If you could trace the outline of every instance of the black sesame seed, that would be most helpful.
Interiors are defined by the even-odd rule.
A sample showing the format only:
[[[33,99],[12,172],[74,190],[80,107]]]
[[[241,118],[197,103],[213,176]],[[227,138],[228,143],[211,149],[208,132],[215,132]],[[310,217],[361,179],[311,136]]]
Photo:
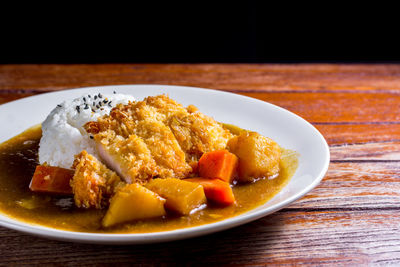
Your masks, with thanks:
[[[97,95],[95,95],[94,98],[95,101],[97,99]]]
[[[116,94],[116,91],[113,91],[113,94]]]
[[[86,98],[84,97],[83,96],[83,101],[86,102]]]
[[[86,103],[84,109],[87,110],[85,109],[89,109],[88,103],[87,105]]]
[[[62,106],[58,104],[57,107],[62,107]]]
[[[94,107],[96,105],[94,101],[93,104]]]
[[[100,92],[98,95],[99,98],[102,98],[102,96]]]
[[[96,105],[96,108],[99,109],[101,107],[98,105]]]
[[[104,105],[105,104],[109,101],[105,99],[103,101]]]
[[[93,136],[89,136],[91,140],[92,139],[95,138]]]
[[[80,112],[80,107],[78,106],[76,106],[76,109],[79,114]]]
[[[88,98],[91,98],[91,95],[88,95]]]

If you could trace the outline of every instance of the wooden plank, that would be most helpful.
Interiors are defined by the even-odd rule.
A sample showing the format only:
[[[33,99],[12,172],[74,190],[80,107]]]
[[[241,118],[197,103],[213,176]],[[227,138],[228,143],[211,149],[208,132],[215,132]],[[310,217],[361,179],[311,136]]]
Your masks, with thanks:
[[[380,123],[384,122],[389,123],[398,123],[400,120],[400,112],[392,112],[400,109],[400,95],[385,93],[241,93],[244,95],[259,99],[277,105],[295,113],[309,121],[315,123],[355,123]]]
[[[336,124],[323,124],[315,123],[314,125],[324,136],[327,140],[329,144],[335,146],[345,144],[354,144],[389,142],[400,140],[400,124],[391,123],[387,124],[373,124],[375,123],[358,124],[348,123],[342,124],[339,122]],[[36,94],[37,93],[25,93],[24,91],[20,91],[16,93],[0,94],[0,103],[4,103],[24,97]],[[389,144],[376,144],[368,146],[369,147],[375,146],[378,149],[383,148],[387,148]],[[393,158],[385,158],[389,160]],[[357,149],[362,150],[362,147]]]
[[[113,246],[81,244],[76,244],[53,241],[20,234],[0,227],[0,237],[2,235],[0,264],[8,265],[23,264],[33,265],[52,264],[72,266],[83,265],[106,265],[121,264],[154,265],[166,264],[190,265],[207,264],[211,265],[252,264],[277,264],[290,265],[294,264],[311,265],[347,265],[400,264],[400,213],[396,210],[353,210],[349,211],[317,211],[305,213],[301,211],[281,211],[251,223],[219,233],[192,239],[161,244],[129,246]]]
[[[391,141],[400,140],[400,124],[355,124],[349,123],[343,124],[339,123],[335,124],[321,124],[315,123],[314,125],[323,135],[326,139],[329,145],[334,145],[332,146],[347,144],[359,144],[373,142],[389,142]],[[10,92],[4,93],[0,90],[0,104],[6,103],[15,100],[25,97],[38,94],[36,92],[27,93],[23,90],[13,93]]]
[[[379,142],[375,143],[359,144],[355,144],[343,146],[334,146],[330,147],[331,159],[333,161],[400,161],[400,141],[395,142],[385,142],[383,143]]]
[[[346,144],[360,144],[374,142],[388,142],[400,140],[400,123],[391,123],[385,124],[384,122],[380,123],[369,123],[359,124],[350,122],[348,123],[342,123],[338,122],[333,124],[323,124],[326,122],[313,123],[314,125],[323,135],[326,139],[329,145],[336,146]],[[18,93],[12,93],[2,94],[0,90],[0,104],[15,100],[24,97],[36,94],[37,93],[26,93],[22,91]],[[309,117],[313,116],[310,109]]]
[[[323,124],[313,124],[323,135],[327,141],[329,145],[336,146],[346,144],[360,144],[374,142],[374,143],[383,142],[392,142],[400,139],[400,124],[356,124],[351,123],[347,124],[335,124],[331,125]]]
[[[304,197],[288,207],[290,209],[328,209],[332,208],[336,209],[361,208],[379,209],[394,208],[398,208],[400,201],[400,166],[399,162],[341,162],[339,163],[331,163],[327,174],[318,186]]]
[[[376,91],[383,90],[400,92],[400,66],[392,64],[380,64],[374,65],[350,64],[114,64],[78,65],[74,64],[66,65],[27,65],[0,65],[0,89],[24,89],[55,90],[88,86],[112,84],[166,84],[196,86],[216,89],[250,91],[256,90],[279,91],[285,90],[290,91],[346,91],[350,90],[365,91]]]
[[[243,95],[253,97],[279,106],[289,110],[295,113],[309,121],[318,124],[324,123],[345,124],[400,124],[400,112],[392,112],[400,108],[400,94],[396,95],[388,93],[240,93]],[[27,95],[33,94],[31,92],[22,90],[18,92]],[[6,100],[10,96],[17,95],[13,94],[8,91],[5,95]]]

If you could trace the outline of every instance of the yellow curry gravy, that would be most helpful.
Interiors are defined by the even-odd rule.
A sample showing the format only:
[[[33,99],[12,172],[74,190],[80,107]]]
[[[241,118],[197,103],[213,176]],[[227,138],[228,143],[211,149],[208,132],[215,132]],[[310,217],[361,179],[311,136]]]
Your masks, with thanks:
[[[210,205],[188,216],[181,217],[170,215],[160,218],[127,223],[107,229],[101,228],[101,220],[106,210],[82,209],[75,207],[72,196],[56,196],[31,192],[28,186],[38,161],[38,147],[41,135],[41,126],[36,126],[0,145],[0,211],[7,216],[29,223],[65,230],[81,232],[116,233],[138,233],[164,231],[207,224],[222,220],[245,212],[265,203],[281,190],[287,183],[296,170],[298,162],[296,153],[292,151],[283,149],[280,175],[274,179],[262,179],[254,183],[234,186],[233,190],[236,200],[236,204],[226,207],[218,207]]]

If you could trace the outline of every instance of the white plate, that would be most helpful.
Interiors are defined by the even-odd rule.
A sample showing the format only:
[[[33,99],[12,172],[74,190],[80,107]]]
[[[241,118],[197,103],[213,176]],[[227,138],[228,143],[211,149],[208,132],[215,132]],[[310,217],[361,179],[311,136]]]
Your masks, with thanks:
[[[256,131],[275,140],[283,147],[300,152],[299,167],[289,183],[281,192],[265,204],[243,214],[210,224],[170,231],[141,234],[110,234],[71,232],[27,224],[0,214],[0,225],[6,227],[23,232],[43,237],[60,240],[90,243],[113,244],[131,244],[159,242],[176,240],[208,234],[237,226],[258,219],[283,208],[303,196],[315,187],[321,180],[327,171],[330,157],[328,145],[322,135],[308,122],[296,115],[286,110],[265,102],[231,93],[191,87],[156,85],[124,85],[120,86],[104,86],[83,88],[38,95],[11,102],[0,106],[0,125],[7,125],[0,131],[0,142],[5,141],[32,126],[42,122],[50,111],[59,103],[66,99],[73,99],[84,94],[111,93],[115,90],[119,93],[130,94],[140,100],[149,95],[167,94],[172,98],[185,105],[194,104],[204,113],[211,116],[218,121],[237,125],[243,128]]]

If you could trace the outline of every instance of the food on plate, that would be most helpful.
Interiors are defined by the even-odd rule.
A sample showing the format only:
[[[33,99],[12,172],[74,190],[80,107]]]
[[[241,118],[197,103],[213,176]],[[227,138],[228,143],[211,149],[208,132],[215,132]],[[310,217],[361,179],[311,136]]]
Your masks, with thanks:
[[[113,107],[120,103],[126,104],[130,101],[134,101],[133,97],[128,95],[116,94],[103,95],[101,93],[93,94],[84,95],[71,101],[64,101],[56,106],[50,113],[42,124],[42,133],[41,142],[39,150],[39,161],[41,164],[46,163],[51,166],[56,166],[64,168],[71,168],[75,155],[84,150],[91,154],[97,156],[94,144],[89,135],[83,127],[87,122],[96,120],[103,115],[108,114]]]
[[[149,232],[188,227],[216,221],[239,214],[264,203],[280,191],[292,176],[297,166],[296,153],[281,148],[275,141],[258,133],[245,130],[233,125],[223,124],[202,113],[193,105],[185,107],[166,95],[150,96],[138,101],[130,96],[118,94],[103,95],[99,93],[65,101],[55,107],[40,127],[33,128],[0,145],[0,162],[12,162],[5,173],[6,164],[0,163],[0,195],[0,209],[23,219],[57,228],[93,232]]]
[[[162,216],[166,214],[164,207],[165,200],[152,191],[145,188],[137,183],[133,183],[125,186],[112,197],[110,201],[110,205],[104,218],[101,223],[105,228],[116,224],[139,219],[145,219]]]
[[[196,178],[189,178],[185,181],[196,183],[202,186],[205,194],[207,198],[217,204],[224,205],[230,205],[235,202],[235,198],[231,187],[229,183],[221,180],[217,178],[205,178],[200,177]]]
[[[70,183],[74,197],[75,203],[77,207],[88,208],[93,207],[97,209],[108,206],[108,198],[117,191],[118,188],[124,186],[120,178],[116,173],[109,169],[96,158],[92,155],[89,154],[84,150],[76,156],[72,166],[75,171]]]
[[[113,169],[128,183],[137,182],[144,183],[154,177],[163,178],[185,178],[192,170],[190,163],[198,160],[203,153],[219,149],[225,148],[227,141],[232,137],[231,133],[211,118],[202,114],[192,107],[186,108],[164,95],[153,97],[148,97],[142,101],[131,102],[126,105],[119,105],[111,111],[110,115],[103,116],[96,121],[89,122],[85,127],[87,132],[93,136],[100,158]]]
[[[241,182],[251,182],[261,178],[272,178],[279,174],[280,166],[279,164],[281,156],[281,150],[278,144],[274,141],[255,132],[246,131],[230,139],[227,145],[229,151],[235,154],[239,159],[238,174],[238,180]]]
[[[188,181],[172,178],[167,178],[163,179],[154,179],[144,186],[162,197],[166,199],[165,207],[169,209],[178,213],[182,215],[188,215],[197,209],[202,207],[207,201],[203,187],[199,184],[192,183]]]
[[[64,168],[44,165],[37,165],[29,187],[33,191],[40,192],[44,192],[58,194],[71,194],[72,190],[70,182],[74,174],[73,170]]]
[[[228,183],[232,183],[236,175],[236,171],[238,166],[238,157],[234,154],[226,150],[217,150],[205,153],[204,153],[199,160],[198,165],[198,171],[200,176],[206,178],[217,178]]]

